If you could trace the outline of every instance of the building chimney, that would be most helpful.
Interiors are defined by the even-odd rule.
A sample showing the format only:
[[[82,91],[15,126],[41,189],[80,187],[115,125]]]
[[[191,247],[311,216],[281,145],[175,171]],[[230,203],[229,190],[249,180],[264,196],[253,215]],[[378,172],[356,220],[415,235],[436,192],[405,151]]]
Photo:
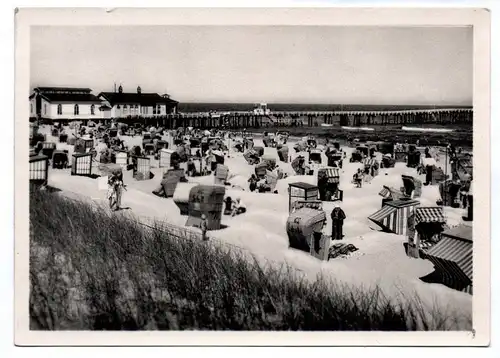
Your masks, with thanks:
[[[139,85],[137,88],[137,93],[140,94],[141,94],[141,88]]]
[[[123,89],[121,84],[118,89],[118,91],[119,93],[123,93]]]

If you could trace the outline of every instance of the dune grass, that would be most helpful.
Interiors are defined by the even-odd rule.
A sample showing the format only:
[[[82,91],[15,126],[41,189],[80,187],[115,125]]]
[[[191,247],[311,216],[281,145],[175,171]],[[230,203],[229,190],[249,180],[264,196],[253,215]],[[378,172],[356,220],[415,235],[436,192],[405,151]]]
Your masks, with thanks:
[[[111,214],[104,208],[66,198],[60,194],[30,190],[30,321],[32,330],[370,330],[441,330],[458,329],[458,316],[435,309],[432,313],[416,299],[404,303],[391,301],[377,289],[363,291],[328,281],[320,277],[313,282],[304,279],[296,272],[288,267],[264,266],[241,252],[191,238],[180,238],[157,222],[155,229],[149,229],[121,214]]]

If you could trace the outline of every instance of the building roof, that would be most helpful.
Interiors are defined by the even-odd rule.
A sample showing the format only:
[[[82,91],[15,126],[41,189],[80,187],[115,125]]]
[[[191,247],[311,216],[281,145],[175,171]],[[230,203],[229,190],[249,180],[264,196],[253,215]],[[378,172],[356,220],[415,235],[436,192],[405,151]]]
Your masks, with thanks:
[[[31,99],[37,94],[49,102],[54,103],[99,103],[101,102],[95,95],[91,94],[92,89],[88,88],[68,87],[34,87],[34,93],[28,98]]]
[[[68,87],[37,87],[36,86],[35,91],[42,92],[58,92],[56,91],[63,92],[85,92],[90,93],[92,90],[89,88]]]
[[[95,104],[102,103],[100,99],[94,95],[89,93],[85,94],[81,93],[40,93],[40,96],[45,99],[49,102],[54,103],[97,103]]]
[[[156,93],[131,93],[109,92],[102,92],[97,96],[105,98],[109,102],[111,106],[118,104],[139,104],[142,106],[153,106],[159,104],[164,104],[174,106],[179,103],[169,98],[163,97]]]

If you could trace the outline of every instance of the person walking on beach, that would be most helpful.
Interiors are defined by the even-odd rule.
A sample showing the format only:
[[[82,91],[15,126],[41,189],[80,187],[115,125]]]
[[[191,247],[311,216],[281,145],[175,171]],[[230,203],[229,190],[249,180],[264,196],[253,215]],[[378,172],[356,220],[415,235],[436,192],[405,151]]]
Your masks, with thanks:
[[[123,175],[121,171],[113,172],[110,176],[108,180],[108,196],[109,206],[112,211],[116,211],[120,209],[121,205],[122,193],[126,186],[123,182]]]

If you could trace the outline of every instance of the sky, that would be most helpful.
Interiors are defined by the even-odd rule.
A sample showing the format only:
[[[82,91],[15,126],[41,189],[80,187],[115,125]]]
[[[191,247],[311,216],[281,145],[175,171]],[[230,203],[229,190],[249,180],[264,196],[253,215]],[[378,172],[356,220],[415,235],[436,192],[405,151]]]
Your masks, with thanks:
[[[146,92],[169,93],[173,99],[182,102],[242,102],[407,105],[472,105],[473,81],[473,32],[471,27],[426,27],[266,26],[95,26],[78,27],[45,26],[31,28],[30,88],[40,86],[89,87],[96,93],[103,91],[112,91],[114,82],[122,84],[124,92],[135,92],[138,85]]]

